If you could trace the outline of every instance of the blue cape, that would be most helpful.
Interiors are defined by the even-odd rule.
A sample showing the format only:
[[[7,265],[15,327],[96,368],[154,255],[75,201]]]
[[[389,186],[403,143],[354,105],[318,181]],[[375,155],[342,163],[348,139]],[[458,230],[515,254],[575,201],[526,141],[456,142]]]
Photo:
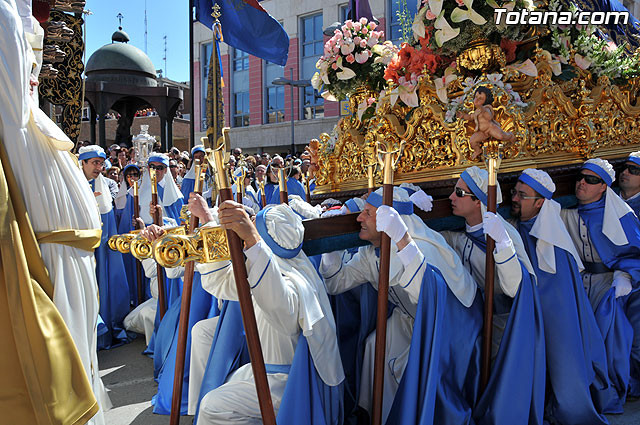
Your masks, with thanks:
[[[184,204],[188,203],[190,193],[194,191],[193,190],[195,185],[195,179],[191,178],[184,178],[182,181],[180,189],[183,195],[183,200]]]
[[[154,352],[154,364],[161,363],[158,375],[158,391],[151,401],[154,406],[153,413],[169,415],[171,411],[171,406],[176,359],[179,321],[181,310],[182,294],[173,301],[164,317],[157,332],[157,341],[162,341],[162,349]],[[188,407],[188,397],[191,343],[191,329],[198,321],[217,316],[219,312],[217,299],[203,289],[201,285],[201,278],[199,272],[194,273],[189,319],[184,370],[181,405],[181,415],[186,415]]]
[[[113,210],[101,215],[102,229],[101,242],[94,252],[96,261],[96,275],[98,283],[100,305],[99,309],[101,318],[105,327],[97,339],[98,349],[109,349],[131,341],[136,335],[128,334],[123,325],[123,321],[130,309],[130,302],[128,294],[128,283],[123,261],[123,256],[120,252],[112,250],[108,247],[107,242],[110,237],[117,233],[114,211]],[[92,190],[95,190],[95,180],[91,181]]]
[[[265,186],[265,197],[268,204],[280,204],[280,198],[279,185],[272,183],[266,183]],[[288,195],[296,195],[300,196],[304,200],[306,200],[306,194],[304,186],[297,179],[290,177],[287,181],[287,191]],[[260,198],[260,204],[262,204],[262,200]],[[261,208],[264,208],[264,205],[261,205]]]
[[[556,274],[551,274],[540,269],[536,252],[537,239],[529,234],[536,219],[517,223],[517,227],[535,271],[538,281],[538,291],[544,321],[547,325],[544,331],[546,350],[547,375],[550,389],[547,395],[545,416],[550,416],[556,422],[564,424],[609,424],[602,413],[608,401],[609,393],[607,362],[604,342],[594,316],[593,310],[583,286],[582,278],[574,258],[565,250],[555,247]]]
[[[333,387],[326,385],[318,375],[310,355],[305,339],[301,333],[296,349],[277,417],[277,424],[282,425],[340,425],[343,419],[342,398],[343,384]],[[198,412],[200,408],[200,402],[207,393],[224,384],[228,376],[239,367],[247,363],[249,359],[239,303],[225,300],[218,322],[202,384],[198,404]],[[198,423],[198,414],[196,413],[194,424]]]
[[[386,424],[473,424],[472,409],[478,398],[480,352],[482,341],[482,299],[478,290],[473,304],[468,308],[464,307],[450,290],[440,271],[428,264],[422,282],[407,367],[403,375]]]
[[[509,315],[497,355],[493,363],[489,380],[486,388],[474,410],[473,417],[477,424],[505,425],[519,423],[542,424],[543,418],[546,377],[545,352],[543,318],[534,276],[530,274],[521,262],[522,278],[517,294],[510,303]],[[486,250],[486,243],[483,237],[472,237],[472,241],[484,251]],[[506,307],[505,296],[501,297],[496,296],[494,302],[495,307]]]
[[[578,206],[578,212],[580,216],[584,221],[589,231],[589,236],[602,260],[607,267],[613,270],[621,270],[630,274],[632,279],[632,284],[635,290],[640,286],[640,223],[635,215],[630,212],[619,219],[629,243],[620,247],[612,242],[603,234],[602,229],[606,193],[599,201],[588,204]]]

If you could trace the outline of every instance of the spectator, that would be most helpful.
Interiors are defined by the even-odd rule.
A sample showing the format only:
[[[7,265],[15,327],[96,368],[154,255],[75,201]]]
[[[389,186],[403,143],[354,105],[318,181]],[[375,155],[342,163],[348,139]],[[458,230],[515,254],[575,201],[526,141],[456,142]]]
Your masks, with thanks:
[[[111,166],[107,171],[107,178],[111,179],[116,182],[119,182],[120,168],[121,167],[115,166]]]

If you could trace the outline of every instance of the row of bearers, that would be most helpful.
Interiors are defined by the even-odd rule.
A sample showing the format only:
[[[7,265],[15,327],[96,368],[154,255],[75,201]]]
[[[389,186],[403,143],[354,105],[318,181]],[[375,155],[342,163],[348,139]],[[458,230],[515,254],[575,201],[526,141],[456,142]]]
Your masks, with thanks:
[[[425,209],[424,194],[415,187],[395,188],[393,207],[382,206],[381,190],[362,200],[347,201],[344,212],[359,212],[360,238],[372,243],[355,251],[324,254],[321,259],[309,258],[301,251],[303,236],[302,218],[316,218],[318,212],[297,198],[288,205],[266,206],[252,220],[242,205],[228,201],[210,211],[203,198],[192,193],[188,208],[206,225],[218,223],[236,232],[245,244],[246,263],[273,402],[280,424],[308,408],[328,423],[352,422],[363,410],[371,412],[375,331],[371,333],[375,308],[363,288],[377,288],[381,231],[392,239],[389,298],[392,307],[387,326],[383,413],[385,423],[541,423],[545,420],[566,424],[608,423],[604,413],[620,413],[630,385],[632,395],[640,395],[637,383],[640,340],[633,341],[637,296],[640,223],[626,203],[609,188],[615,176],[609,163],[596,158],[585,163],[575,189],[579,208],[565,211],[551,198],[556,187],[545,171],[525,169],[512,193],[512,223],[486,211],[488,173],[474,166],[463,172],[450,198],[454,214],[465,218],[465,232],[434,232],[413,212],[415,199]],[[188,385],[189,413],[197,413],[197,423],[260,423],[260,414],[250,366],[242,366],[246,351],[233,331],[242,331],[231,263],[198,264],[202,287],[219,301],[223,312],[194,325],[191,334],[191,379]],[[493,366],[487,389],[481,395],[478,388],[486,241],[487,234],[495,240],[496,286],[494,299]],[[357,293],[356,311],[341,311],[345,299]],[[349,333],[356,335],[355,350],[343,349]],[[163,232],[152,225],[143,232],[152,240]],[[300,357],[316,367],[300,368]],[[303,393],[309,394],[309,404],[301,403]],[[324,409],[312,410],[319,398]]]

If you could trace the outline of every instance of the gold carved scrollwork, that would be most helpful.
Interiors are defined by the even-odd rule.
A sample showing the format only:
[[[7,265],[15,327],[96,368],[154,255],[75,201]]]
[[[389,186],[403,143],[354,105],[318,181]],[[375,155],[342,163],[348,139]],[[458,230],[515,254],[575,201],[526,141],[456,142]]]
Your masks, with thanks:
[[[220,227],[205,227],[197,230],[193,235],[177,234],[170,234],[156,240],[153,244],[153,258],[163,267],[170,268],[182,266],[187,262],[194,261],[205,263],[230,260],[230,252],[228,246],[226,235],[226,231]]]
[[[606,76],[594,81],[588,73],[580,73],[569,81],[555,81],[551,66],[541,49],[537,48],[533,58],[538,74],[534,77],[525,75],[513,69],[502,67],[500,83],[483,76],[475,83],[490,86],[494,95],[494,118],[503,130],[517,135],[515,142],[504,142],[502,171],[515,171],[532,166],[555,166],[579,162],[594,156],[609,158],[625,156],[632,150],[637,150],[640,139],[640,78],[630,79],[622,85],[613,85]],[[473,124],[460,119],[448,123],[445,119],[450,104],[442,103],[436,93],[435,84],[429,75],[420,80],[418,90],[419,106],[414,108],[403,106],[399,102],[394,105],[381,101],[374,116],[361,122],[353,117],[345,117],[339,122],[337,141],[326,134],[320,136],[320,157],[316,192],[321,193],[367,188],[366,165],[374,162],[375,147],[378,141],[393,150],[405,142],[394,178],[395,183],[435,180],[456,177],[468,166],[479,163],[480,159],[473,161],[468,141],[475,129]],[[461,107],[472,112],[474,89],[465,88],[464,77],[459,77],[446,88],[449,102],[463,95]],[[512,96],[515,91],[528,106],[517,105]],[[379,170],[375,180],[382,180]]]
[[[54,105],[62,106],[61,122],[58,123],[67,136],[75,142],[80,133],[81,115],[83,99],[83,87],[82,74],[84,70],[84,65],[82,61],[84,47],[82,26],[84,21],[79,14],[73,15],[55,10],[51,10],[50,21],[63,21],[74,33],[72,39],[67,43],[57,42],[66,55],[62,62],[55,64],[55,68],[60,71],[56,79],[40,79],[39,90],[39,95]]]

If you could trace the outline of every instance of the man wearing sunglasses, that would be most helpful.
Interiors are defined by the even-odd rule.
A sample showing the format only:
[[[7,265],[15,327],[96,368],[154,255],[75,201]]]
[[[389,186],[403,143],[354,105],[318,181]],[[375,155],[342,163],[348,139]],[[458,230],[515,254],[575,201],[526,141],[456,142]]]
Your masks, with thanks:
[[[575,195],[578,201],[578,209],[562,209],[561,216],[570,234],[585,267],[582,279],[607,347],[609,377],[617,392],[604,413],[622,413],[627,387],[630,383],[629,395],[640,396],[640,297],[637,289],[640,283],[640,223],[632,210],[610,187],[615,179],[614,169],[608,161],[596,157],[585,162],[576,180]],[[631,364],[629,360],[629,338],[634,338],[631,350]]]
[[[545,359],[542,315],[537,292],[535,272],[526,253],[522,240],[516,229],[500,216],[487,211],[488,172],[474,166],[465,170],[460,176],[450,197],[453,214],[465,218],[465,231],[442,231],[443,236],[460,256],[463,264],[470,272],[479,287],[484,290],[486,265],[486,235],[490,236],[496,243],[493,253],[495,265],[492,356],[495,360],[488,385],[472,414],[477,421],[496,423],[510,423],[507,418],[518,418],[518,422],[542,423],[545,392]],[[497,191],[497,204],[503,201],[499,185]]]
[[[619,177],[620,197],[625,200],[637,215],[640,214],[640,151],[637,151],[630,154]]]
[[[603,386],[598,371],[605,370],[606,360],[605,345],[588,298],[583,288],[580,272],[584,267],[575,246],[560,217],[561,204],[551,199],[556,188],[550,176],[545,171],[534,169],[525,169],[511,192],[512,199],[511,212],[513,218],[511,222],[522,237],[525,247],[536,273],[545,329],[546,361],[549,384],[545,405],[545,422],[567,424],[608,424],[603,414],[602,400],[609,400],[609,389]]]
[[[384,423],[417,423],[421,414],[432,418],[432,423],[468,423],[477,395],[472,382],[477,365],[477,353],[481,324],[481,300],[474,281],[461,264],[458,256],[438,233],[427,227],[414,212],[414,204],[405,188],[394,188],[393,207],[382,205],[382,188],[371,193],[357,219],[361,226],[359,238],[372,244],[360,248],[349,261],[343,261],[344,250],[323,254],[319,271],[325,279],[328,294],[340,294],[364,284],[370,284],[377,289],[379,277],[379,249],[383,231],[390,236],[391,244],[388,299],[395,307],[387,320],[386,349],[382,414]],[[360,383],[359,406],[371,413],[372,407],[375,331],[366,338]],[[423,405],[421,401],[434,399],[436,407]],[[456,370],[452,375],[443,375],[443,370]],[[424,395],[422,400],[415,399],[417,393]]]

